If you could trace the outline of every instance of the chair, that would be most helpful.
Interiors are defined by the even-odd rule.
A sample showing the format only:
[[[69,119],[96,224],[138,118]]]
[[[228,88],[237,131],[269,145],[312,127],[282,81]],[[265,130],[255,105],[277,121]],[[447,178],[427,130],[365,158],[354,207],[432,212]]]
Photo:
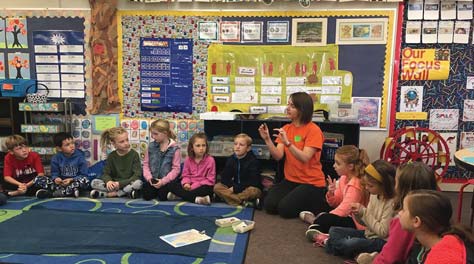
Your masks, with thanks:
[[[474,185],[474,179],[470,179],[462,185],[459,191],[458,198],[457,218],[457,220],[460,224],[461,220],[462,213],[463,195],[464,189],[469,185]],[[470,222],[471,227],[473,223],[474,213],[474,193],[471,200],[471,207]]]

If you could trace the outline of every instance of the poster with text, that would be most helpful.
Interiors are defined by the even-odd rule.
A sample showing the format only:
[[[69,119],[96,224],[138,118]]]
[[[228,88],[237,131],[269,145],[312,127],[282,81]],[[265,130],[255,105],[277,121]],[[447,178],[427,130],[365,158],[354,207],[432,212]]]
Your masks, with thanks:
[[[192,95],[193,73],[193,43],[192,39],[145,38],[140,38],[140,74],[141,110],[146,111],[175,112],[192,112]]]
[[[405,80],[443,80],[448,79],[450,67],[450,49],[418,49],[406,48],[402,50],[401,73],[400,79]]]
[[[458,130],[459,110],[460,109],[431,109],[430,111],[429,128],[432,130]]]
[[[48,97],[57,98],[85,98],[85,70],[84,47],[84,32],[72,31],[50,30],[52,31],[33,31],[33,38],[34,53],[36,65],[36,79],[41,83],[47,86],[49,90]]]

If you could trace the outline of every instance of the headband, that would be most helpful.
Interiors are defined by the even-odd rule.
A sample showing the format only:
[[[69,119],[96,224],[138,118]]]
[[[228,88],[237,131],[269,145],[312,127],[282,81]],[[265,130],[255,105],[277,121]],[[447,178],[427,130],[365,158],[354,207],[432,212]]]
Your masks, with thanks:
[[[379,182],[382,183],[383,181],[383,179],[379,172],[378,172],[372,164],[370,164],[366,166],[365,171],[366,173],[375,179]]]

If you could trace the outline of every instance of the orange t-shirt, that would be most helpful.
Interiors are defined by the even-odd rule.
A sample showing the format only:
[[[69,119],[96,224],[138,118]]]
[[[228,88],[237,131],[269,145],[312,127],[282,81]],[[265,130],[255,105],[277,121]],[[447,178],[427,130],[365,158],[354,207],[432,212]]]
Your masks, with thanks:
[[[298,127],[292,124],[288,124],[282,127],[287,135],[289,141],[296,147],[301,150],[305,147],[312,147],[318,149],[313,156],[308,162],[304,163],[296,159],[286,146],[284,149],[285,153],[284,175],[286,179],[292,182],[315,185],[317,187],[325,187],[326,185],[325,178],[320,160],[322,147],[324,140],[324,136],[320,128],[312,122]],[[276,143],[284,143],[277,138]]]

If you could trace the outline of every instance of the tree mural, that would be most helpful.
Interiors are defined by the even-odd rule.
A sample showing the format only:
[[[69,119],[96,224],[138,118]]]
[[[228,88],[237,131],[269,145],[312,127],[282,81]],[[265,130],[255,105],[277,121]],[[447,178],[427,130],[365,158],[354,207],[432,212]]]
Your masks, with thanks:
[[[17,72],[16,77],[16,79],[23,79],[22,75],[21,74],[21,69],[24,68],[28,68],[28,60],[24,59],[22,62],[22,58],[18,56],[14,56],[14,58],[13,59],[9,61],[9,64],[16,68]]]
[[[6,28],[6,32],[11,32],[13,35],[13,39],[12,48],[14,48],[16,46],[20,48],[23,48],[18,38],[18,34],[26,35],[26,33],[25,24],[20,21],[20,19],[11,19],[10,21],[9,19],[9,24]]]

